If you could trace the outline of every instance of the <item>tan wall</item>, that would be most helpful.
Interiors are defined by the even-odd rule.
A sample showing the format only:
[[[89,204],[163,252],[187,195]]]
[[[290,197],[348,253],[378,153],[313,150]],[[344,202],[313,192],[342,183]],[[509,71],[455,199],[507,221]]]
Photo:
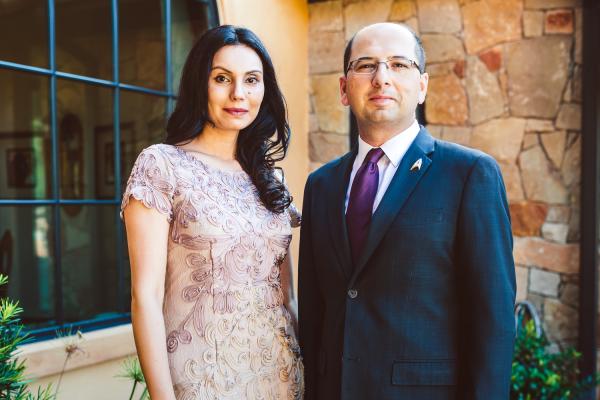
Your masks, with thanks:
[[[308,59],[308,8],[305,0],[218,0],[220,22],[244,26],[252,30],[263,40],[273,60],[281,88],[288,104],[289,118],[293,136],[287,159],[282,163],[288,184],[297,206],[301,206],[304,183],[308,172]],[[85,400],[128,399],[131,388],[130,382],[121,378],[116,378],[127,355],[135,353],[130,325],[91,333],[80,345],[82,349],[70,359],[60,385],[59,400]],[[65,357],[65,341],[55,340],[23,347],[23,358],[27,358],[29,375],[37,380],[32,389],[49,384],[56,385]],[[296,266],[299,230],[294,230],[293,259]]]

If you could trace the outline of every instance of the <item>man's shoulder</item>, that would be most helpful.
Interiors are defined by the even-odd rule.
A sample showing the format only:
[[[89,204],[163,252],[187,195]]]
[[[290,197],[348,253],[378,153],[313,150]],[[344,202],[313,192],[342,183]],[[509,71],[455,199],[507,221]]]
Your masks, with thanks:
[[[436,148],[435,154],[447,162],[463,166],[468,169],[472,167],[476,164],[480,164],[492,166],[496,166],[497,164],[496,160],[488,154],[480,150],[464,146],[456,143],[450,142],[435,138]]]
[[[309,179],[313,181],[318,180],[332,178],[340,179],[338,177],[340,164],[345,162],[353,156],[353,152],[351,151],[335,159],[330,161],[319,167],[311,173],[309,175]]]

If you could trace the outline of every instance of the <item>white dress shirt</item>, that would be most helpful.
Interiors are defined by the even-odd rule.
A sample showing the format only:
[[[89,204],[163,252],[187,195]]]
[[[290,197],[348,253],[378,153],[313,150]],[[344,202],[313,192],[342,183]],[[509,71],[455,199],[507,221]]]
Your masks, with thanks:
[[[385,193],[403,157],[419,132],[420,127],[416,119],[411,126],[405,130],[394,136],[380,146],[384,154],[378,162],[379,176],[379,180],[377,192],[374,200],[372,213],[374,213]],[[362,164],[368,152],[374,147],[368,144],[358,136],[358,152],[354,162],[347,190],[345,202],[345,210],[347,210],[350,193],[355,175]]]

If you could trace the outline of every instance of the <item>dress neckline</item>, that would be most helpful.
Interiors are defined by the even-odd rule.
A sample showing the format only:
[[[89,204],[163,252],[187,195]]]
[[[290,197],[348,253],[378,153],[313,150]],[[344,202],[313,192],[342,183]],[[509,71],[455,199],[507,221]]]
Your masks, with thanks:
[[[233,175],[240,175],[249,178],[249,175],[242,169],[236,169],[222,168],[212,164],[190,153],[197,153],[205,155],[209,158],[211,156],[201,152],[190,150],[186,150],[176,145],[172,145],[176,150],[180,154],[186,159],[200,164],[202,167],[208,171],[228,174]]]

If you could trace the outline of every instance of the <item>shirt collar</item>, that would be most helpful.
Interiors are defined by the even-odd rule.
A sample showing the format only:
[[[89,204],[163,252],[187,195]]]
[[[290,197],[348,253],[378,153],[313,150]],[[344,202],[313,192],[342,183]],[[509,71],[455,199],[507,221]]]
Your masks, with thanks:
[[[407,129],[393,136],[380,146],[386,156],[395,168],[397,168],[402,159],[402,158],[420,131],[420,127],[416,119]],[[367,154],[373,147],[364,141],[359,134],[358,141],[358,151],[356,159],[362,163]]]

